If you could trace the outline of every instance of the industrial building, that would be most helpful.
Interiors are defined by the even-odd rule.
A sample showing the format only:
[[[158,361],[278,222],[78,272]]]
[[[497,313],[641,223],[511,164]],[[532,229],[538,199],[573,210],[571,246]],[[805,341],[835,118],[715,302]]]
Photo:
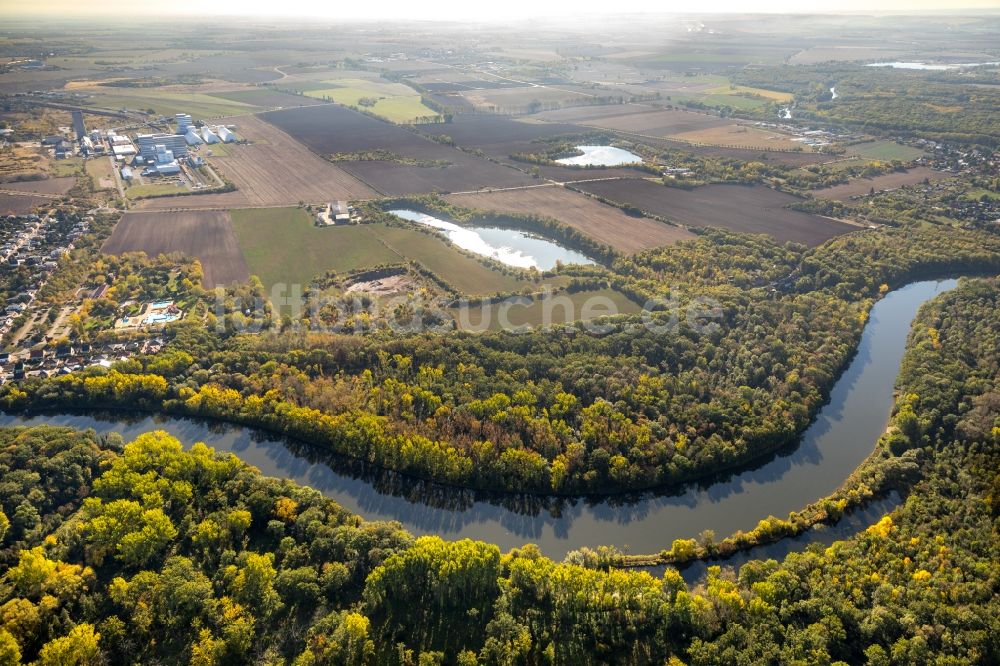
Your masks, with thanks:
[[[157,154],[157,146],[162,145],[172,152],[174,158],[186,156],[187,152],[187,143],[184,136],[158,133],[159,134],[141,134],[137,136],[137,140],[140,154],[145,160],[155,159]]]
[[[186,143],[190,146],[199,145],[203,143],[202,139],[197,132],[195,128],[191,127],[187,131],[185,135],[185,139]]]
[[[219,137],[223,142],[227,143],[231,143],[236,141],[236,135],[226,127],[219,125],[216,130]]]
[[[207,126],[202,128],[201,133],[203,139],[206,144],[210,144],[219,143],[220,141],[219,137]]]
[[[123,166],[121,169],[121,176],[124,181],[131,181],[133,178],[133,173],[131,168],[127,166]]]
[[[181,169],[176,160],[173,151],[163,144],[157,144],[155,147],[155,165],[150,169],[154,169],[159,175],[171,175],[179,173]]]
[[[176,134],[183,135],[187,133],[189,129],[193,126],[192,122],[192,118],[190,114],[180,113],[175,114],[176,130]]]
[[[108,130],[107,135],[107,140],[113,154],[116,159],[125,159],[137,153],[132,141],[126,136],[117,134],[114,130]]]

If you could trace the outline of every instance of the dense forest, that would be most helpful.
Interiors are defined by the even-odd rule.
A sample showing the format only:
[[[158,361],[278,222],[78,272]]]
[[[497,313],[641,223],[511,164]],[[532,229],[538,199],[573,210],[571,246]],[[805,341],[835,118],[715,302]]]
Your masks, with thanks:
[[[611,492],[679,483],[742,464],[793,441],[820,407],[835,378],[851,357],[872,302],[888,289],[923,276],[1000,271],[1000,240],[986,233],[936,228],[889,228],[848,234],[813,250],[711,230],[696,240],[615,261],[612,267],[573,267],[563,272],[581,287],[608,285],[652,305],[646,314],[616,317],[596,333],[581,322],[558,331],[539,329],[526,333],[430,333],[347,336],[290,327],[279,332],[219,337],[214,326],[182,326],[165,352],[68,375],[0,388],[0,400],[9,409],[63,406],[160,410],[237,421],[299,438],[366,462],[422,478],[475,488],[546,493]]]
[[[178,663],[413,664],[668,663],[672,664],[835,663],[901,664],[996,663],[1000,657],[998,551],[1000,480],[995,464],[1000,438],[1000,282],[969,280],[923,308],[912,331],[898,386],[900,395],[889,430],[892,453],[918,464],[921,476],[903,506],[851,540],[791,555],[784,561],[751,562],[736,573],[712,567],[705,583],[690,591],[673,568],[661,576],[554,563],[529,546],[504,554],[488,543],[412,537],[392,524],[364,522],[308,488],[264,477],[231,455],[218,455],[200,444],[186,451],[165,433],[149,433],[125,445],[121,438],[48,427],[0,429],[0,664]]]

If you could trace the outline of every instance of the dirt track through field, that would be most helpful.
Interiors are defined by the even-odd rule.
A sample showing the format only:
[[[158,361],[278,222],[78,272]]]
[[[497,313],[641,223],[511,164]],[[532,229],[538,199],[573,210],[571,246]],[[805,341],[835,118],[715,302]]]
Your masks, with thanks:
[[[124,215],[101,250],[108,254],[142,251],[151,257],[176,252],[199,259],[203,269],[203,285],[208,288],[249,280],[249,271],[233,229],[229,213],[222,211],[180,211],[176,212],[130,212]]]

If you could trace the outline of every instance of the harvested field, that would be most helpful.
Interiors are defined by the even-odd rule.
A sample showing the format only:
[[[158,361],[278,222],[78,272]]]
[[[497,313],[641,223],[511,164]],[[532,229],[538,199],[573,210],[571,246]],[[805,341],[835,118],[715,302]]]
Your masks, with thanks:
[[[441,150],[430,150],[439,145],[399,126],[386,123],[338,105],[325,105],[263,113],[260,117],[278,127],[319,154],[346,153],[374,149],[390,150],[398,154],[416,158],[421,156],[421,151],[441,154]],[[446,146],[440,146],[446,155],[450,149]]]
[[[730,127],[736,125],[733,121],[712,115],[679,110],[649,110],[644,113],[629,113],[622,115],[588,119],[580,123],[606,129],[662,137],[682,135],[691,132],[722,127]]]
[[[677,140],[665,139],[643,138],[644,142],[654,146],[684,150],[693,154],[736,159],[746,161],[756,161],[769,162],[794,166],[801,166],[829,161],[836,158],[828,154],[798,150],[788,151],[778,151],[719,146],[694,145]]]
[[[534,142],[566,135],[586,134],[590,129],[582,126],[565,123],[522,122],[506,116],[486,115],[478,114],[457,116],[450,124],[424,124],[415,126],[421,131],[431,135],[447,135],[458,145],[463,147],[483,150],[487,155],[497,158],[505,158],[513,153],[537,150],[538,144]]]
[[[172,197],[159,197],[139,200],[132,205],[131,210],[140,211],[154,211],[211,210],[225,210],[250,206],[247,195],[241,191],[220,193],[212,193]]]
[[[20,192],[46,194],[61,195],[66,194],[76,183],[76,177],[70,176],[65,177],[51,178],[41,180],[0,183],[0,189]]]
[[[696,144],[740,148],[752,150],[766,150],[771,151],[794,150],[811,151],[803,147],[801,143],[793,141],[793,137],[783,133],[755,126],[730,123],[730,124],[670,134],[670,138],[685,142],[690,142]]]
[[[589,236],[622,252],[632,253],[677,242],[695,236],[686,230],[647,218],[629,216],[619,209],[577,192],[556,186],[486,193],[450,195],[444,198],[454,205],[500,213],[527,214],[553,218]]]
[[[538,141],[564,136],[585,134],[594,130],[583,126],[561,123],[524,122],[509,117],[492,115],[466,115],[456,117],[453,122],[445,125],[436,124],[418,125],[418,129],[428,134],[445,134],[462,148],[480,150],[494,160],[526,169],[532,166],[510,159],[511,154],[537,152],[543,147]],[[561,182],[592,179],[596,177],[641,177],[644,173],[628,168],[610,168],[597,171],[565,168],[556,166],[546,166],[540,168],[544,177]]]
[[[52,203],[51,199],[28,195],[11,194],[0,192],[0,215],[21,215],[30,213],[34,211],[35,207],[43,205],[47,203]]]
[[[852,225],[785,208],[797,198],[762,186],[709,185],[690,190],[667,187],[650,181],[633,179],[601,181],[579,184],[575,187],[692,227],[719,227],[739,232],[768,234],[779,242],[791,241],[808,245],[818,245],[836,236],[857,229]]]
[[[584,129],[602,129],[624,133],[629,139],[641,134],[643,142],[660,147],[685,150],[695,154],[753,161],[761,160],[797,166],[830,160],[830,155],[803,151],[801,144],[791,141],[789,137],[753,127],[738,125],[733,121],[709,114],[689,111],[660,109],[648,104],[628,104],[564,109],[539,113],[528,117],[540,121],[580,126]]]
[[[251,145],[230,145],[226,156],[216,156],[211,162],[229,180],[235,184],[250,206],[294,205],[301,201],[316,203],[339,199],[360,199],[375,196],[373,190],[335,165],[319,157],[281,130],[255,116],[248,116],[236,119],[239,134],[249,141]]]
[[[479,110],[506,113],[518,113],[542,107],[578,103],[586,103],[594,94],[584,93],[567,88],[562,88],[535,86],[499,88],[488,90],[474,90],[460,93],[466,100]]]
[[[868,194],[873,188],[876,192],[917,184],[927,179],[932,181],[949,177],[951,175],[925,167],[919,167],[905,171],[889,173],[871,178],[858,178],[841,185],[810,191],[813,196],[820,199],[846,200],[852,197]]]
[[[488,187],[514,187],[533,183],[532,179],[521,172],[495,164],[446,145],[437,143],[414,132],[364,115],[340,106],[327,105],[266,113],[261,116],[320,154],[349,153],[373,150],[385,150],[405,158],[426,162],[444,162],[449,166],[419,166],[392,161],[350,161],[339,163],[340,167],[383,194],[398,195],[435,191],[446,192],[466,191]],[[447,126],[441,125],[443,132]]]
[[[586,122],[600,119],[635,114],[643,114],[658,110],[654,106],[643,104],[622,104],[618,105],[604,105],[567,108],[542,112],[530,116],[530,118],[546,122],[589,124]]]
[[[127,252],[142,251],[151,256],[176,252],[199,259],[203,268],[203,285],[208,288],[249,280],[249,272],[232,226],[230,214],[220,211],[187,211],[183,212],[129,212],[124,215],[102,248],[106,254],[121,254]]]

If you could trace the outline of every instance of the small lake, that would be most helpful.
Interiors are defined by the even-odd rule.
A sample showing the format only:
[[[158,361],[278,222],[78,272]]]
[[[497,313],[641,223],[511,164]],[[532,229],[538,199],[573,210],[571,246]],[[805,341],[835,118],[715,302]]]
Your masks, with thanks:
[[[554,160],[558,163],[573,166],[596,166],[611,167],[642,163],[642,157],[619,147],[608,146],[580,145],[576,146],[577,150],[584,151],[581,155]]]
[[[917,282],[889,293],[872,308],[854,360],[834,385],[829,400],[797,443],[740,471],[669,490],[599,498],[567,498],[475,492],[417,480],[335,456],[316,447],[239,426],[188,418],[134,414],[46,414],[26,416],[0,413],[0,426],[47,424],[93,429],[99,433],[120,432],[127,442],[143,432],[162,428],[187,445],[201,441],[221,452],[231,452],[269,476],[286,478],[313,488],[368,520],[397,520],[415,535],[436,534],[449,539],[471,538],[497,544],[503,551],[529,543],[537,543],[545,554],[558,560],[580,546],[614,545],[633,553],[652,553],[669,547],[675,538],[694,538],[703,530],[712,529],[720,539],[738,530],[749,530],[769,514],[782,518],[833,492],[871,452],[877,439],[884,432],[894,400],[893,390],[912,320],[922,303],[957,286],[957,280]],[[837,533],[835,527],[809,531],[791,545]],[[777,544],[764,554],[788,546]]]
[[[593,260],[581,253],[562,246],[552,241],[525,232],[509,229],[472,226],[468,227],[445,221],[424,213],[410,210],[390,210],[391,214],[406,220],[434,228],[444,233],[450,241],[462,249],[491,258],[504,264],[526,269],[533,268],[544,271],[554,268],[558,262],[565,264],[594,264]]]
[[[995,66],[1000,65],[1000,62],[966,63],[936,64],[917,62],[896,61],[890,62],[870,63],[865,66],[872,67],[888,67],[896,69],[944,71],[983,66]]]

